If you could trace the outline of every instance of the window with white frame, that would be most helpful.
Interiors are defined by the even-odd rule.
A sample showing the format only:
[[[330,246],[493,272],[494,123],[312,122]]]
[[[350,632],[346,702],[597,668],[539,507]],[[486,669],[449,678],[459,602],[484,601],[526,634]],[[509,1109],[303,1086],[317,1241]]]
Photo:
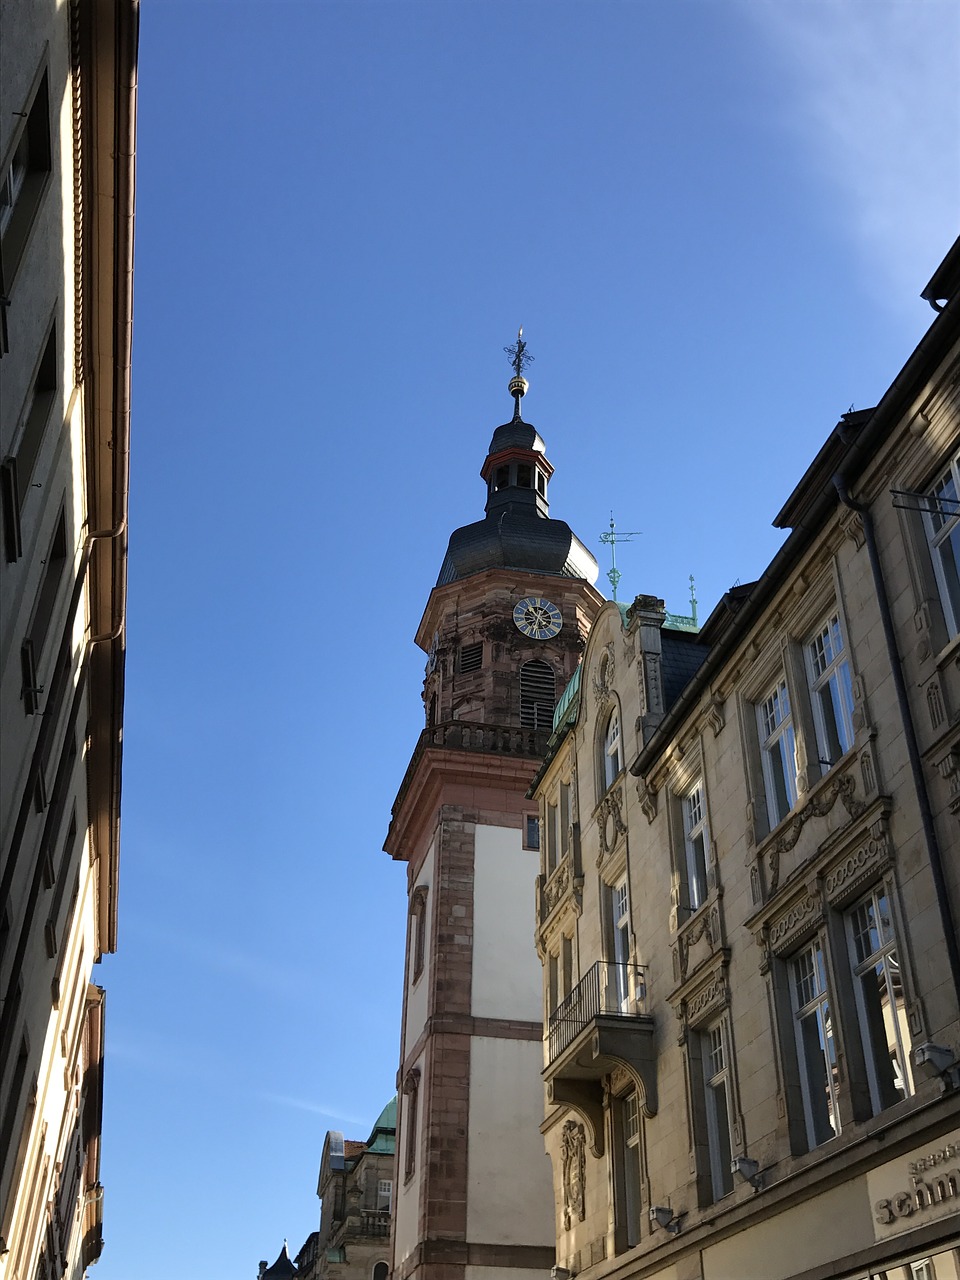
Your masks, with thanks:
[[[910,1055],[911,1041],[901,972],[889,903],[885,889],[880,885],[853,907],[846,917],[860,1033],[874,1115],[913,1093],[914,1086]]]
[[[789,697],[785,679],[781,677],[775,686],[757,707],[764,783],[769,824],[772,828],[785,818],[797,802],[797,772],[795,736]]]
[[[791,993],[807,1142],[810,1149],[840,1134],[840,1122],[837,1102],[838,1086],[838,1063],[831,1004],[828,993],[824,955],[819,941],[815,941],[792,960],[791,967]]]
[[[708,837],[705,800],[702,779],[698,779],[681,801],[684,844],[684,864],[689,908],[693,910],[698,909],[706,899],[707,889],[707,865],[706,852]]]
[[[818,630],[806,647],[806,651],[820,766],[824,772],[853,746],[853,694],[851,673],[839,613],[833,613]]]
[[[700,1033],[700,1043],[711,1185],[713,1200],[717,1201],[733,1190],[731,1166],[730,1081],[723,1022],[720,1022]]]
[[[381,1211],[390,1212],[392,1203],[392,1192],[393,1184],[391,1179],[379,1179],[377,1185],[377,1209]]]
[[[618,1235],[622,1235],[622,1248],[630,1248],[639,1243],[641,1224],[641,1126],[639,1101],[637,1091],[633,1090],[616,1103],[619,1114],[619,1176],[617,1180],[615,1207],[618,1231]]]
[[[615,1011],[628,1011],[630,1002],[630,975],[628,966],[630,953],[630,933],[629,900],[627,880],[625,875],[615,884],[605,886],[605,904],[608,962],[604,996],[605,1008]]]
[[[940,599],[948,632],[951,638],[960,632],[960,455],[956,455],[926,496],[924,522]]]
[[[623,754],[619,711],[615,708],[611,712],[607,722],[603,743],[601,764],[604,790],[608,789],[623,770]]]

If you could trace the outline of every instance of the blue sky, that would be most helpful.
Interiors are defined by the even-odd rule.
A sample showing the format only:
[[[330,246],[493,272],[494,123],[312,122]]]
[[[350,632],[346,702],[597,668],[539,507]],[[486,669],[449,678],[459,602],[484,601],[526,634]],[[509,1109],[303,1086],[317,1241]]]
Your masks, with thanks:
[[[769,523],[842,411],[876,402],[934,316],[918,295],[957,232],[960,9],[950,0],[582,0],[392,2],[145,0],[141,23],[133,447],[119,951],[95,975],[108,989],[103,1167],[106,1245],[98,1280],[158,1280],[173,1268],[215,1280],[248,1276],[288,1238],[294,1251],[317,1224],[316,1175],[327,1128],[362,1139],[395,1086],[406,870],[381,852],[393,798],[422,724],[423,657],[411,641],[452,529],[482,515],[481,465],[492,430],[512,413],[504,347],[522,322],[534,358],[523,414],[539,428],[556,469],[550,504],[609,567],[598,540],[610,520],[643,534],[619,554],[622,598],[649,591],[686,613],[688,574],[695,573],[702,617],[731,583],[757,577],[781,541]]]

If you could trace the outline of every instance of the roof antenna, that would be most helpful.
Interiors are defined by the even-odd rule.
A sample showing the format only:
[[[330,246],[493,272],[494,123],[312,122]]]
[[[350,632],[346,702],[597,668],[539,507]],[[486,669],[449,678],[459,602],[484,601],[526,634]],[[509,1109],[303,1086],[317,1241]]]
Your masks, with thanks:
[[[515,400],[514,421],[521,420],[520,401],[527,391],[529,384],[523,376],[523,371],[535,358],[527,352],[527,344],[523,337],[523,329],[521,324],[518,330],[516,343],[503,349],[510,359],[510,363],[514,370],[514,376],[508,384],[508,390]]]

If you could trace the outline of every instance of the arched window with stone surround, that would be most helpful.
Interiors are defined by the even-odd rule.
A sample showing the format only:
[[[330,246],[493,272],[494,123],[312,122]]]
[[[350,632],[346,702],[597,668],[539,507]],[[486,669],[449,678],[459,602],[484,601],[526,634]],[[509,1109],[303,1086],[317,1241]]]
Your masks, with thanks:
[[[425,954],[426,934],[426,910],[428,891],[427,885],[418,885],[412,892],[410,904],[410,927],[411,931],[410,942],[412,965],[412,981],[416,982],[423,970]]]
[[[556,677],[553,668],[546,662],[540,659],[534,659],[523,664],[520,670],[520,719],[522,727],[534,729],[552,729],[554,712],[556,705]]]
[[[602,791],[606,791],[623,770],[623,749],[620,716],[618,707],[614,706],[608,715],[601,743],[600,770],[599,770],[602,783]]]

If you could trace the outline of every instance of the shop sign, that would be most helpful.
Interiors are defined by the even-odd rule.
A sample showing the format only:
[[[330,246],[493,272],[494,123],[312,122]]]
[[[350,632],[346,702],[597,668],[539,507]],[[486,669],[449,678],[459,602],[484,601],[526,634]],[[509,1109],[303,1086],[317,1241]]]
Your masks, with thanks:
[[[919,1151],[871,1170],[867,1177],[875,1235],[878,1240],[893,1236],[926,1223],[960,1213],[960,1134],[953,1134],[933,1148]]]

